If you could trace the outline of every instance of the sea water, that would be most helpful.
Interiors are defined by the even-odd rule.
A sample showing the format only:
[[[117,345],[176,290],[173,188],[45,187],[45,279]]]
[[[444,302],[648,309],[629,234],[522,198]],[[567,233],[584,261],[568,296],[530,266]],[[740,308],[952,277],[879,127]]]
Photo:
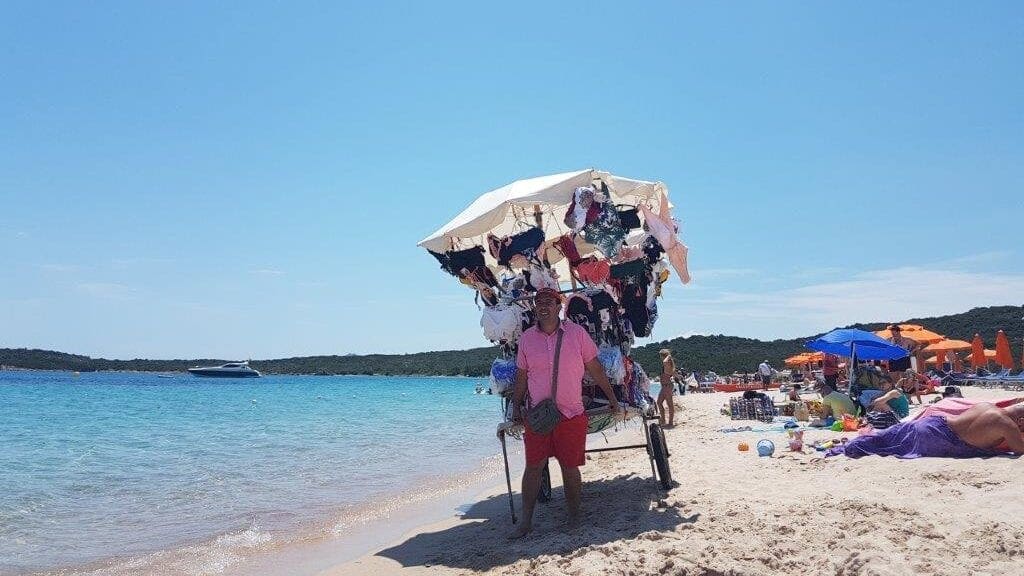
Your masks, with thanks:
[[[480,380],[464,378],[277,376],[249,379],[208,379],[185,374],[81,373],[0,371],[0,574],[53,573],[63,574],[120,573],[217,574],[250,551],[317,529],[339,531],[356,517],[382,516],[379,507],[393,507],[455,479],[498,472],[500,448],[494,429],[502,414],[498,397],[473,393]]]

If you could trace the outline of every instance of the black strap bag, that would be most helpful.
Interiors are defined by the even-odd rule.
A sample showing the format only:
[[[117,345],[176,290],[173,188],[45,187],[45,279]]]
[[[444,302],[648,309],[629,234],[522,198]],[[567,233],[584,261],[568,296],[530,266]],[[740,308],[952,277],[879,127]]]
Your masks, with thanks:
[[[552,388],[551,397],[544,399],[526,412],[526,420],[529,427],[534,433],[545,436],[551,433],[563,418],[557,407],[556,399],[558,383],[558,371],[561,345],[564,332],[560,326],[559,329],[554,358],[552,377]]]

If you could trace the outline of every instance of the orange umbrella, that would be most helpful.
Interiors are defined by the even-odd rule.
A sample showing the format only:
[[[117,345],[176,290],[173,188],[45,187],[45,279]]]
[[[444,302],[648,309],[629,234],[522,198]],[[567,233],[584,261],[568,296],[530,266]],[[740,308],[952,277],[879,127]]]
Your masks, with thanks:
[[[900,324],[901,336],[915,341],[919,343],[929,343],[938,342],[946,337],[926,329],[919,325],[911,324]],[[888,329],[878,331],[874,332],[876,335],[889,340],[893,337],[892,332]]]
[[[807,362],[804,358],[803,354],[800,354],[784,359],[784,364],[788,366],[798,366],[802,365]]]
[[[976,333],[972,341],[972,353],[970,357],[972,364],[977,367],[987,363],[984,352],[984,345],[980,335]]]
[[[1011,369],[1014,367],[1014,363],[1008,338],[1002,330],[998,330],[996,337],[996,363],[997,363],[1004,368]]]
[[[942,351],[953,351],[970,349],[972,348],[972,344],[963,340],[947,339],[929,345],[924,349],[927,351],[937,352]]]
[[[981,364],[985,364],[990,361],[994,360],[996,356],[996,351],[991,349],[984,349],[983,353],[985,360]],[[974,362],[973,353],[969,357],[968,355],[967,359],[977,366],[978,364]]]

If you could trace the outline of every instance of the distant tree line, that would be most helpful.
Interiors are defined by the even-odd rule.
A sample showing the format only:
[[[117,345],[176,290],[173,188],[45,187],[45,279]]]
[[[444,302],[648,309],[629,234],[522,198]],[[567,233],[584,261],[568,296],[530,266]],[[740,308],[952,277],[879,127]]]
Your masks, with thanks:
[[[254,361],[250,365],[266,374],[355,375],[364,374],[390,375],[487,376],[493,359],[500,353],[497,347],[491,346],[466,350],[425,352],[415,354],[316,356]],[[731,373],[735,371],[754,371],[758,363],[765,359],[779,368],[785,358],[805,350],[803,343],[821,334],[798,339],[765,341],[723,335],[682,337],[646,345],[633,350],[633,356],[651,375],[660,372],[659,349],[666,348],[672,351],[678,366],[685,370],[712,370],[719,373]],[[224,364],[224,359],[160,360],[109,360],[46,350],[0,349],[0,366],[23,369],[81,371],[137,371],[178,372],[194,366]],[[919,324],[948,337],[970,341],[976,332],[981,334],[987,348],[993,348],[996,330],[1003,329],[1011,341],[1015,357],[1020,361],[1021,342],[1024,337],[1024,306],[999,306],[973,309],[965,313],[940,317],[909,319],[900,322]],[[884,329],[886,322],[851,326],[872,331]]]

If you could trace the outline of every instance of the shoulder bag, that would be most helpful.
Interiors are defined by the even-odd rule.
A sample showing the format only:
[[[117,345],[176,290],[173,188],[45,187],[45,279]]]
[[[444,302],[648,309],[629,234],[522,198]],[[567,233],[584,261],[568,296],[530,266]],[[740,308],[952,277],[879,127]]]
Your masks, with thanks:
[[[526,414],[526,420],[530,429],[537,434],[545,436],[551,433],[563,418],[557,407],[556,399],[558,383],[558,372],[561,346],[564,330],[559,327],[552,371],[552,388],[551,397],[543,400],[528,410]]]

